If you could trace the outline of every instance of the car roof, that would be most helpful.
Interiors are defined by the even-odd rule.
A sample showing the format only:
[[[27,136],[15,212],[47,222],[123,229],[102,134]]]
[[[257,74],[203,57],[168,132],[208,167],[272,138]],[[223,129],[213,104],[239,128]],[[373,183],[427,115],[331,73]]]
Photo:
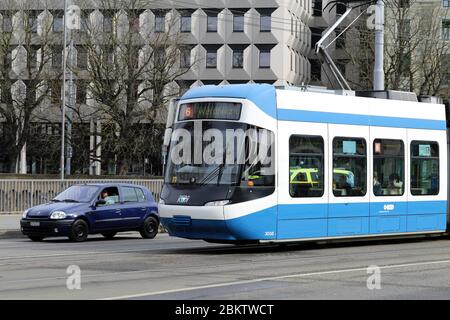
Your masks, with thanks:
[[[126,183],[116,182],[118,183],[113,182],[109,182],[105,183],[101,182],[97,183],[98,182],[93,182],[89,183],[80,183],[75,185],[80,186],[91,186],[106,187],[113,186],[132,187],[137,187],[147,189],[146,187],[141,185],[135,184]]]

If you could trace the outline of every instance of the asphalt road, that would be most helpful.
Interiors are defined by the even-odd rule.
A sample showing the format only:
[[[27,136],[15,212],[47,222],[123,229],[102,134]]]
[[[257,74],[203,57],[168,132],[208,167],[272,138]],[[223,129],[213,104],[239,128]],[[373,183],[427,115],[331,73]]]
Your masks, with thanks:
[[[101,237],[91,236],[86,243],[72,243],[62,239],[50,239],[40,243],[34,243],[25,238],[0,239],[0,299],[235,299],[444,299],[450,299],[450,239],[395,240],[371,242],[328,244],[303,244],[284,247],[276,246],[254,246],[238,247],[172,238],[165,234],[159,235],[154,240],[142,240],[137,233],[129,233],[112,240],[105,240]],[[68,290],[66,269],[71,265],[78,265],[81,271],[81,289]],[[372,265],[379,266],[381,289],[368,290],[367,285],[367,267]]]

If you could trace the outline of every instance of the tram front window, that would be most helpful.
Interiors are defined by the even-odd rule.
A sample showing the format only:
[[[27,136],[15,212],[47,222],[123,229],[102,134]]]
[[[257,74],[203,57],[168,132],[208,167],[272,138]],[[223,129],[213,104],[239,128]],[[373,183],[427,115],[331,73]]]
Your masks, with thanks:
[[[189,121],[176,124],[172,139],[165,179],[165,183],[172,185],[181,185],[202,186],[206,185],[229,186],[256,186],[274,184],[274,174],[267,167],[274,167],[266,164],[266,158],[260,159],[261,154],[270,155],[270,150],[272,135],[269,131],[253,127],[243,123],[219,121]],[[265,147],[269,150],[264,152]]]

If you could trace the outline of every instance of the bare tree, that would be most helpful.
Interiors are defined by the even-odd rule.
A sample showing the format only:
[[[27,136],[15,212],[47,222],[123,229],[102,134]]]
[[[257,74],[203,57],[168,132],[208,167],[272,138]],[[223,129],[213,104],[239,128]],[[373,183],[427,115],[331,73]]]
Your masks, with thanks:
[[[157,2],[138,0],[99,0],[104,22],[94,12],[91,16],[88,34],[83,44],[88,56],[89,99],[95,106],[95,117],[103,122],[110,130],[103,130],[102,146],[114,154],[117,161],[118,174],[125,175],[134,158],[143,156],[142,152],[148,142],[160,138],[160,130],[154,127],[161,126],[158,118],[169,99],[179,93],[173,85],[179,77],[188,72],[189,68],[180,68],[181,51],[184,47],[181,34],[176,27],[177,20],[172,11],[161,11],[161,15],[165,17],[164,23],[150,23],[150,13],[149,8],[157,6]],[[145,132],[145,141],[138,138]],[[161,29],[155,30],[155,24]],[[143,125],[146,129],[140,129]]]
[[[385,89],[414,91],[418,94],[435,95],[442,93],[447,75],[446,63],[450,49],[449,42],[442,38],[442,19],[449,17],[449,10],[441,7],[440,1],[426,3],[415,0],[390,0],[385,2],[385,62],[384,66],[385,72]],[[356,25],[358,26],[350,31],[352,42],[346,49],[346,53],[359,72],[359,80],[352,84],[358,89],[371,89],[373,84],[374,35],[373,30],[368,30],[364,18]]]
[[[56,72],[49,67],[49,63],[52,58],[52,45],[55,41],[52,31],[52,17],[46,9],[40,15],[36,16],[30,5],[25,3],[10,2],[1,4],[7,9],[2,17],[4,30],[0,33],[0,83],[1,93],[0,114],[3,124],[6,149],[2,150],[9,159],[10,172],[18,173],[18,164],[21,150],[33,134],[31,123],[37,119],[37,111],[49,95],[51,89],[50,80],[58,76]]]

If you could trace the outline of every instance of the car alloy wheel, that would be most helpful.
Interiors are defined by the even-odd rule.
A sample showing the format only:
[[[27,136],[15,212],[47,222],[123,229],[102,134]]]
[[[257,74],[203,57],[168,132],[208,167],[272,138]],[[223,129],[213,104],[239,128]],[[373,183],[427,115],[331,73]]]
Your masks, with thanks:
[[[73,241],[80,242],[85,241],[88,235],[88,226],[86,222],[82,220],[77,220],[73,223],[71,232],[69,238]]]
[[[155,217],[151,216],[144,221],[144,222],[141,228],[140,233],[143,238],[147,239],[151,239],[155,237],[158,232],[159,223],[157,219]]]

